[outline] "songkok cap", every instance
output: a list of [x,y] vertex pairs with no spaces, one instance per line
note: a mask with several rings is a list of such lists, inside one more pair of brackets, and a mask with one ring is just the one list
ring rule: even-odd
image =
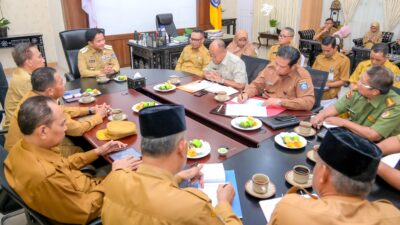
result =
[[382,153],[380,149],[372,142],[355,134],[348,130],[343,128],[333,128],[329,129],[320,146],[318,152],[319,157],[326,163],[334,169],[354,180],[365,182],[368,181],[372,181],[375,177]]
[[158,138],[176,134],[185,130],[186,130],[185,112],[183,105],[160,105],[152,107],[143,108],[143,109],[139,111],[139,122],[141,134],[143,137]]

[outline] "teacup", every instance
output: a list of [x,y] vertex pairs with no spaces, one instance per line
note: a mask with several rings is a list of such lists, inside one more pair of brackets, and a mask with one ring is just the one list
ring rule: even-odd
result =
[[312,124],[310,122],[302,121],[301,121],[299,125],[299,132],[303,134],[308,134],[310,133],[312,128]]
[[171,84],[175,84],[179,83],[179,77],[176,75],[173,75],[169,76],[169,81]]
[[96,79],[97,82],[100,83],[104,83],[108,81],[109,79],[105,76],[97,76]]
[[228,96],[226,91],[221,91],[217,92],[217,98],[221,100],[225,100],[229,97]]
[[296,183],[303,184],[307,183],[309,178],[310,173],[310,169],[307,167],[303,165],[295,165],[293,168],[293,179]]
[[123,113],[122,109],[114,109],[111,111],[112,119],[115,120],[122,120],[123,118]]
[[83,93],[81,96],[81,101],[84,102],[90,102],[92,100],[92,96],[88,93]]
[[252,176],[253,191],[260,194],[264,194],[268,192],[269,178],[267,175],[261,173],[257,173]]
[[318,145],[314,145],[313,147],[313,151],[316,153],[319,149],[320,145],[316,144]]

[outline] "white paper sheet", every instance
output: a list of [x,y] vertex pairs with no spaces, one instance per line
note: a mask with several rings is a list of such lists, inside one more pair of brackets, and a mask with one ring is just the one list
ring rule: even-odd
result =
[[392,154],[384,157],[381,159],[384,163],[388,164],[390,167],[394,168],[396,166],[400,159],[400,153],[395,153],[397,154]]
[[224,183],[225,181],[225,171],[222,163],[211,163],[207,164],[203,164],[203,168],[201,170],[204,176],[204,183]]
[[265,200],[260,201],[259,203],[263,213],[268,223],[269,223],[270,219],[272,215],[273,210],[274,210],[276,205],[282,198],[283,197],[279,197],[277,198]]
[[[249,98],[249,99],[242,103],[243,104],[257,106],[262,106],[264,104],[264,100],[260,99],[253,98]],[[238,98],[236,97],[234,98],[230,101],[237,103],[238,103]]]
[[339,127],[336,125],[330,124],[326,122],[323,122],[323,126],[328,129],[333,128]]
[[267,110],[265,106],[257,106],[245,104],[227,104],[225,114],[228,116],[246,116],[263,117],[267,117]]
[[228,94],[226,95],[231,95],[239,92],[235,89],[231,87],[226,86],[215,83],[213,83],[209,82],[211,83],[209,87],[205,89],[207,91],[213,93],[217,93],[221,91],[224,91]]

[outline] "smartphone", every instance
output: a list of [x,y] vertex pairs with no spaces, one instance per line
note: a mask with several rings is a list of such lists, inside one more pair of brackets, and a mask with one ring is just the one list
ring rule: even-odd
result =
[[291,120],[296,120],[296,117],[294,116],[282,116],[280,117],[275,117],[275,120],[282,122],[293,121]]
[[204,90],[200,90],[200,91],[195,92],[193,95],[197,97],[200,97],[207,94],[208,92]]
[[323,139],[325,136],[328,130],[329,129],[323,128],[318,132],[317,136],[318,138]]
[[111,159],[115,161],[116,160],[120,160],[128,156],[132,156],[136,158],[141,158],[142,155],[133,148],[132,147],[128,147],[116,152],[112,153],[109,155]]

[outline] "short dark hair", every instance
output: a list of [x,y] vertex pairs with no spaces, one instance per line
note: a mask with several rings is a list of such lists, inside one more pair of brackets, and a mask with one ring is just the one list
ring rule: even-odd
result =
[[50,126],[53,121],[53,112],[49,106],[50,102],[55,104],[53,100],[49,97],[45,96],[36,96],[29,98],[22,104],[18,113],[18,125],[23,135],[31,135],[38,126],[43,125]]
[[330,21],[334,22],[335,21],[331,18],[327,18],[326,20],[325,18],[325,22]]
[[369,78],[369,84],[372,88],[377,89],[379,90],[381,94],[387,94],[390,90],[393,84],[393,73],[388,69],[383,66],[372,66],[366,71]]
[[332,46],[330,47],[335,48],[337,45],[336,38],[331,36],[325,36],[327,37],[323,38],[321,44],[325,46]]
[[41,92],[45,91],[46,89],[55,85],[55,75],[56,71],[54,68],[48,67],[42,67],[44,68],[39,68],[33,71],[32,74],[31,78],[32,90],[36,91]]
[[101,34],[105,35],[104,29],[94,28],[90,29],[88,29],[85,34],[86,41],[89,42],[89,41],[92,42],[97,34]]
[[204,38],[204,31],[200,29],[196,29],[198,28],[194,29],[193,28],[192,33],[200,33]]
[[14,49],[12,53],[12,58],[13,56],[14,61],[18,67],[23,66],[23,65],[25,62],[27,60],[32,58],[32,53],[29,48],[36,47],[36,45],[31,43],[20,43],[16,45],[15,45]]
[[385,57],[389,52],[389,48],[387,44],[383,43],[378,43],[374,45],[373,45],[371,49],[373,52],[377,53],[381,52]]
[[285,46],[278,49],[277,56],[284,58],[288,60],[289,60],[289,65],[290,67],[297,63],[300,57],[300,52],[295,48],[291,46]]

